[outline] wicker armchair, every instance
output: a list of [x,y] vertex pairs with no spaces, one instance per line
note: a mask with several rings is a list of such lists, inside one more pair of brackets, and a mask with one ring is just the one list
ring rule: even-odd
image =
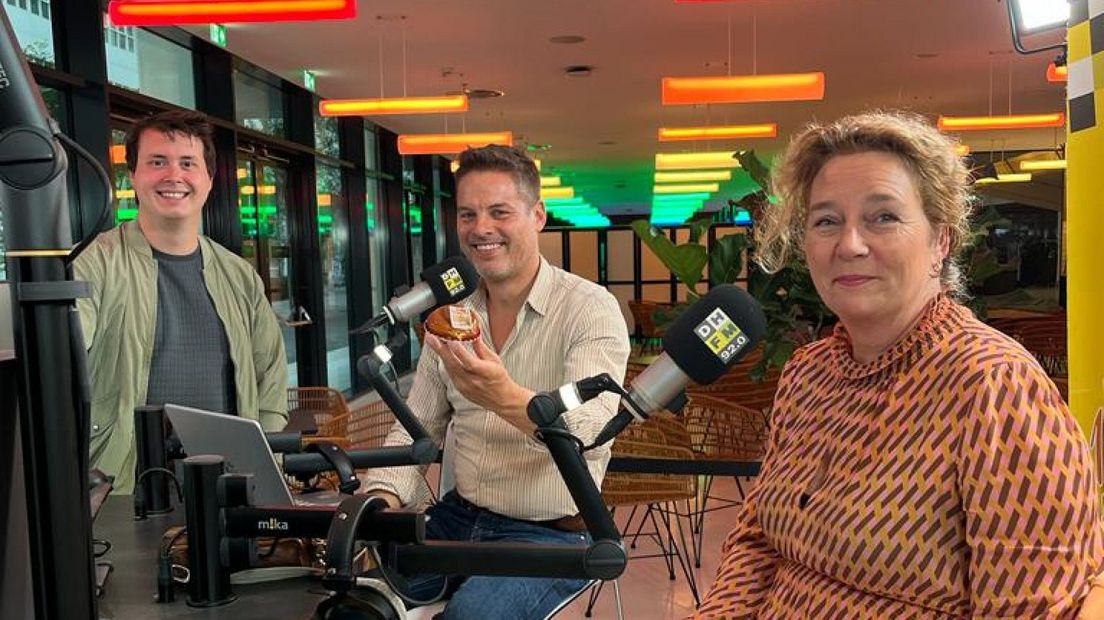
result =
[[[693,393],[683,412],[683,417],[695,456],[699,460],[713,460],[759,462],[764,457],[768,433],[769,414],[765,411],[734,403],[732,399],[719,397],[714,394]],[[690,512],[690,518],[695,566],[700,567],[704,533],[705,515],[710,512],[742,504],[745,494],[740,478],[735,477],[739,498],[735,499],[712,495],[713,475],[704,475],[701,480],[701,490],[696,496],[695,508]]]
[[348,434],[348,425],[350,414],[344,396],[340,391],[326,387],[288,387],[288,411],[291,418],[306,414],[313,418],[318,433],[304,436],[304,441],[308,443],[325,440],[330,441],[346,449],[349,447]]
[[351,449],[366,449],[382,447],[390,430],[396,422],[394,415],[383,401],[376,401],[352,410],[348,423],[348,440]]
[[[608,472],[603,480],[602,495],[609,507],[632,506],[624,527],[625,536],[634,550],[641,535],[653,538],[661,550],[656,554],[632,556],[636,559],[648,557],[663,557],[667,565],[670,579],[675,580],[675,559],[686,578],[696,603],[700,601],[695,577],[684,550],[687,546],[681,518],[687,511],[680,512],[677,507],[678,502],[684,502],[687,508],[697,495],[696,477],[691,475],[615,472]],[[682,460],[694,460],[694,454],[690,447],[690,437],[682,423],[669,413],[662,412],[653,416],[646,423],[630,425],[615,441],[611,449],[613,456]],[[651,524],[651,531],[644,531],[645,526]],[[636,524],[635,532],[629,533]]]

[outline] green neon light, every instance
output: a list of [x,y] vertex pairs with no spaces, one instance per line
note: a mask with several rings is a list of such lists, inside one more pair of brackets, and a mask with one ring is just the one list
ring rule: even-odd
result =
[[660,202],[676,202],[690,200],[708,200],[712,194],[710,193],[684,193],[682,194],[661,194],[653,196],[653,203]]
[[318,217],[318,222],[321,224],[328,223],[332,224],[333,220],[333,216],[329,215],[319,214]]
[[544,200],[546,207],[551,208],[559,206],[571,206],[585,204],[585,198],[579,196],[571,198],[564,198],[546,199]]

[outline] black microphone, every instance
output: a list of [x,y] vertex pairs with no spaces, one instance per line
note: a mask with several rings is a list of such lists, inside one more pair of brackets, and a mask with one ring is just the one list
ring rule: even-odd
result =
[[733,285],[722,285],[714,288],[677,318],[666,331],[663,340],[663,354],[633,380],[619,412],[598,434],[593,445],[601,445],[611,440],[633,421],[643,421],[675,400],[691,380],[702,385],[714,382],[756,345],[766,332],[766,319],[759,303],[744,290]]
[[434,307],[454,303],[467,297],[475,291],[480,281],[479,274],[471,263],[464,256],[454,256],[423,270],[419,277],[421,281],[405,292],[394,296],[385,306],[382,313],[349,333],[360,334],[369,332],[388,323],[393,324],[407,322],[421,313]]
[[527,414],[531,421],[539,427],[552,425],[562,414],[575,408],[607,391],[614,391],[624,394],[617,382],[606,372],[601,374],[565,384],[556,390],[541,392],[534,395],[527,406]]

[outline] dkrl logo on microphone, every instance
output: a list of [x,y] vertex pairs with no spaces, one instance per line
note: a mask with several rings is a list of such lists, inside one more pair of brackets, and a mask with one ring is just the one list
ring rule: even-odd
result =
[[449,293],[453,297],[467,289],[463,279],[456,268],[450,268],[441,274],[441,279]]
[[702,322],[696,326],[694,331],[712,352],[726,364],[749,343],[749,339],[721,308],[717,308]]

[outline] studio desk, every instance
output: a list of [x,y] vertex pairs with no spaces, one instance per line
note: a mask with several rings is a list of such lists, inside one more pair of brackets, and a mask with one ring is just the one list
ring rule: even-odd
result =
[[306,619],[311,617],[315,607],[327,594],[318,578],[300,578],[246,585],[234,584],[233,590],[238,600],[226,605],[207,608],[190,607],[186,602],[187,586],[177,585],[175,602],[163,604],[156,602],[157,580],[157,559],[163,532],[170,526],[184,524],[184,509],[178,505],[172,513],[151,516],[143,521],[134,521],[131,496],[112,496],[106,502],[94,522],[94,538],[109,541],[113,547],[100,559],[112,562],[113,569],[104,586],[104,592],[99,601],[99,615],[103,620],[178,619],[263,620]]

